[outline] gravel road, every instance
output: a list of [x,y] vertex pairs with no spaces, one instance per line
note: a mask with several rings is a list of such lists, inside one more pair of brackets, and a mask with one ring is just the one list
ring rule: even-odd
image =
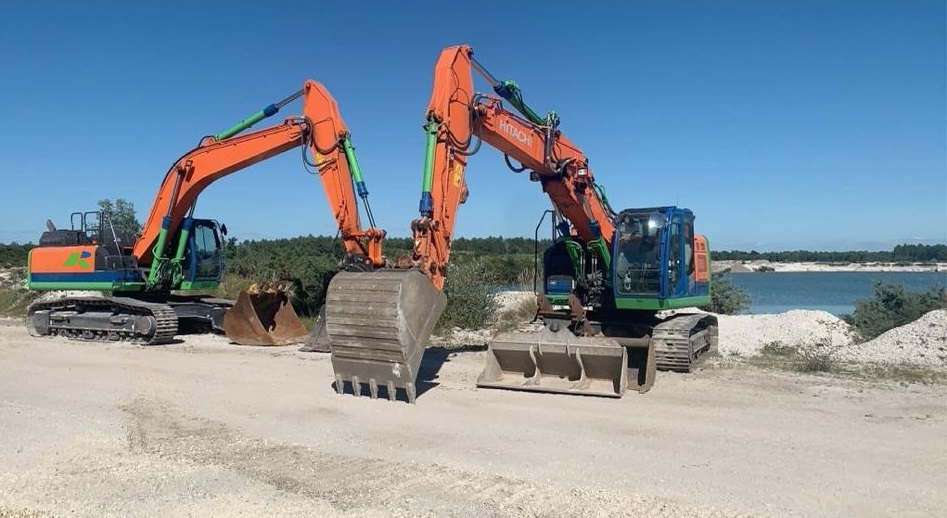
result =
[[0,516],[695,516],[935,516],[947,510],[947,387],[859,381],[734,367],[705,369],[690,375],[660,373],[653,391],[645,395],[630,393],[620,400],[480,389],[474,387],[485,353],[428,350],[417,405],[335,395],[328,356],[285,348],[238,347],[214,336],[189,337],[179,344],[148,348],[116,344],[105,345],[32,338],[18,325],[0,325]]

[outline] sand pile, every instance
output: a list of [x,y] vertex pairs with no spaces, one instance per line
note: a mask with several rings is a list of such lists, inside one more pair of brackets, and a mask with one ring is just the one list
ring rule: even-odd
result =
[[870,341],[844,350],[840,355],[840,359],[850,361],[895,364],[908,364],[929,367],[947,367],[947,308],[929,312],[916,321],[890,330]]
[[498,303],[500,307],[500,311],[510,311],[515,309],[520,304],[535,301],[536,297],[534,293],[530,291],[501,291],[495,294]]
[[776,342],[784,346],[797,347],[811,346],[822,343],[839,348],[849,347],[852,343],[851,327],[840,319],[828,312],[809,310],[793,310],[778,314],[740,315],[718,315],[719,327],[718,349],[722,355],[756,356],[765,345]]

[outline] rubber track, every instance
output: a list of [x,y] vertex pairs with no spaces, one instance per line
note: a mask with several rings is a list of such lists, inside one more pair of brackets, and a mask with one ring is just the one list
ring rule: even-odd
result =
[[702,314],[686,314],[674,316],[653,328],[652,340],[655,345],[656,367],[661,370],[667,370],[679,372],[690,372],[696,364],[694,360],[707,352],[712,344],[693,350],[693,339],[695,330],[708,315]]
[[[165,304],[146,302],[130,297],[84,297],[80,298],[68,298],[45,302],[38,302],[31,305],[28,312],[27,322],[31,322],[31,315],[38,310],[61,310],[77,304],[88,306],[110,307],[115,314],[150,315],[156,319],[156,331],[148,340],[140,335],[132,335],[125,333],[113,333],[112,337],[116,335],[123,341],[129,341],[146,345],[157,345],[170,343],[177,333],[178,325],[177,316],[172,307]],[[77,336],[70,335],[69,338],[79,340],[113,342],[108,333],[109,329],[103,328],[100,332],[89,338],[82,335],[81,330],[76,330]],[[31,332],[35,334],[35,330],[31,327]]]

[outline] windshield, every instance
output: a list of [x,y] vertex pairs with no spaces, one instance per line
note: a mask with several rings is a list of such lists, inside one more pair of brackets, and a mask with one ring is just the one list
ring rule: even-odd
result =
[[193,256],[195,263],[195,267],[194,271],[195,279],[215,279],[219,277],[221,272],[220,251],[220,244],[217,237],[216,228],[207,223],[201,222],[195,226],[192,238],[194,247]]
[[651,213],[625,214],[619,222],[616,231],[617,260],[616,265],[616,288],[620,294],[656,294],[660,292],[660,253],[662,236],[664,229],[653,224]]

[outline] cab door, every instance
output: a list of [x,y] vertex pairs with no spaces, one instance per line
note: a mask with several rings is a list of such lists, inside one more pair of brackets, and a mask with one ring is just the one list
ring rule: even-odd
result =
[[210,220],[195,220],[193,230],[189,239],[189,250],[188,281],[219,281],[222,276],[224,263],[223,258],[222,242],[217,223]]

